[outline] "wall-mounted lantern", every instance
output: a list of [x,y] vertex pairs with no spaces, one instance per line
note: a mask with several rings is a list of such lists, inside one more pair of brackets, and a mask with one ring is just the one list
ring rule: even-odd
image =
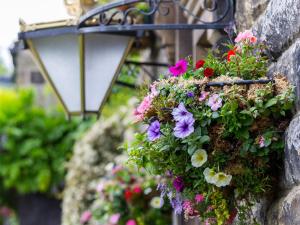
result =
[[[220,29],[229,26],[233,19],[233,5],[232,0],[218,0],[204,1],[203,9],[211,13],[218,15],[213,21],[204,21],[186,9],[181,4],[180,0],[123,0],[121,1],[112,3],[92,9],[85,14],[78,20],[70,20],[29,25],[22,23],[19,39],[24,41],[26,47],[29,48],[42,73],[53,89],[68,115],[84,115],[90,113],[99,113],[103,104],[110,92],[111,87],[114,82],[136,36],[148,30],[170,30],[193,29]],[[195,24],[155,24],[134,19],[136,15],[141,15],[154,19],[156,13],[163,13],[166,17],[169,11],[168,7],[176,7],[195,17]],[[147,6],[142,9],[137,6],[142,3]]]

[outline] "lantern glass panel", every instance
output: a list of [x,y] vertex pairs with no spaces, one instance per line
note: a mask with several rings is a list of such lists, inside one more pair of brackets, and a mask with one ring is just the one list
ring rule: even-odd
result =
[[102,104],[105,100],[107,93],[109,93],[112,83],[118,74],[119,70],[122,65],[128,49],[132,40],[132,37],[121,35],[97,34],[86,34],[85,37],[85,101],[85,107],[87,111],[99,111]]
[[79,59],[80,61],[78,46],[78,35],[66,34],[65,35],[53,36],[32,39],[32,42],[36,51],[37,51],[41,61],[57,92],[56,94],[60,95],[61,99],[67,108],[69,112],[81,112],[80,80],[80,70]]

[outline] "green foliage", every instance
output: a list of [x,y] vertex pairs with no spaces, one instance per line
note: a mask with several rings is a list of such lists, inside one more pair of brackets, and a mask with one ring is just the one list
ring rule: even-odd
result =
[[5,190],[13,189],[22,194],[36,192],[49,193],[55,191],[63,183],[65,172],[65,163],[71,156],[74,142],[79,136],[86,126],[88,122],[84,123],[81,128],[78,120],[66,121],[64,114],[61,112],[46,112],[44,109],[34,106],[34,96],[32,91],[26,90],[12,91],[14,90],[0,90],[0,131],[2,142],[0,157],[0,177],[2,184],[1,188]]

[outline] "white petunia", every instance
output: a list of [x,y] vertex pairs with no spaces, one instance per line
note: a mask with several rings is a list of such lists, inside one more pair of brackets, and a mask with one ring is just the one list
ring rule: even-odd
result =
[[191,160],[193,166],[196,167],[201,167],[207,160],[207,154],[205,150],[201,149],[199,150],[198,150],[192,155]]
[[216,180],[215,185],[218,187],[223,187],[229,185],[231,181],[232,177],[231,175],[228,175],[222,172],[220,172],[215,175]]
[[215,175],[216,175],[215,171],[209,168],[206,168],[203,173],[205,177],[206,182],[211,184],[215,184],[216,183],[216,179]]
[[163,199],[159,197],[153,197],[151,200],[150,205],[154,208],[158,209],[162,207],[164,203]]

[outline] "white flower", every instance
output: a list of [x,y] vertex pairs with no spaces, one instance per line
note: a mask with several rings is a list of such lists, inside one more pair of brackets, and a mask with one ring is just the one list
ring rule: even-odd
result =
[[151,200],[150,205],[154,208],[158,209],[162,207],[164,203],[163,199],[159,197],[153,197]]
[[203,173],[205,177],[205,181],[206,179],[207,183],[214,184],[216,183],[216,179],[215,175],[216,175],[215,171],[209,168],[206,168]]
[[216,181],[215,185],[218,187],[221,187],[229,185],[231,181],[232,177],[231,175],[228,175],[222,172],[220,172],[215,175]]
[[147,195],[151,193],[152,191],[153,190],[149,187],[144,190],[144,194]]
[[191,160],[193,166],[196,167],[201,167],[207,160],[207,154],[205,150],[201,149],[199,150],[198,150],[192,155]]

